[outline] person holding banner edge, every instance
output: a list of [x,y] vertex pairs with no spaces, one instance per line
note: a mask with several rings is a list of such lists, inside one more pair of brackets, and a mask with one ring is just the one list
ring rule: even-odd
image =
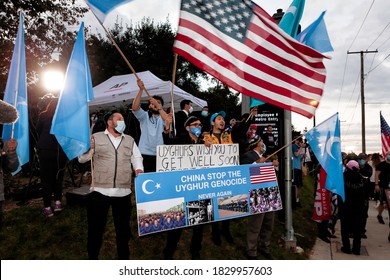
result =
[[109,208],[112,207],[112,212],[116,235],[116,242],[118,258],[124,260],[129,258],[130,252],[128,243],[130,239],[131,193],[132,171],[135,170],[135,176],[143,172],[143,168],[142,157],[137,145],[132,137],[123,133],[126,127],[123,116],[119,113],[108,112],[105,116],[107,127],[105,131],[96,133],[91,136],[91,147],[89,151],[79,157],[79,162],[84,163],[91,159],[93,153],[93,182],[91,188],[91,192],[88,196],[87,203],[88,235],[87,247],[89,259],[98,259],[99,254],[102,244]]
[[[191,116],[185,121],[184,126],[188,134],[182,134],[179,136],[172,138],[171,139],[167,133],[163,134],[165,144],[173,145],[182,144],[201,144],[204,142],[201,138],[202,129],[202,125],[200,119],[194,116]],[[166,245],[163,251],[164,259],[172,259],[178,243],[181,237],[183,231],[182,227],[177,229],[168,231],[167,236]],[[200,259],[200,255],[201,245],[203,238],[203,225],[201,224],[192,227],[193,233],[192,237],[191,242],[190,252],[192,256],[192,259]],[[172,116],[169,115],[166,120],[166,129],[170,129],[169,128],[172,122]]]
[[[274,259],[270,253],[270,243],[274,227],[274,211],[263,213],[249,216],[247,226],[247,237],[246,241],[247,247],[247,258],[251,260],[257,259],[257,252],[259,251],[266,259],[270,260]],[[266,146],[260,136],[257,135],[249,140],[249,151],[245,152],[240,158],[240,163],[243,164],[264,163],[266,159],[263,155],[266,151]],[[273,166],[280,166],[277,159],[272,160]],[[258,246],[260,247],[258,251]]]

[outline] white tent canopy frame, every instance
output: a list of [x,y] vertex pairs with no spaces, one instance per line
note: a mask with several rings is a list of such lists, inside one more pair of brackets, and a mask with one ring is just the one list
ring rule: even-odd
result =
[[[107,80],[98,85],[93,88],[94,92],[94,99],[89,103],[90,111],[105,109],[109,110],[124,107],[131,106],[131,102],[136,96],[139,90],[137,83],[137,77],[133,74],[123,75],[113,76]],[[164,109],[170,107],[172,87],[172,81],[163,81],[149,71],[138,72],[137,75],[143,81],[146,89],[151,96],[157,95],[162,97],[164,101]],[[207,102],[190,94],[176,86],[174,86],[173,102],[175,111],[180,110],[180,102],[185,99],[191,100],[194,110],[200,110],[205,106],[207,106]],[[145,91],[142,95],[141,102],[149,99]]]

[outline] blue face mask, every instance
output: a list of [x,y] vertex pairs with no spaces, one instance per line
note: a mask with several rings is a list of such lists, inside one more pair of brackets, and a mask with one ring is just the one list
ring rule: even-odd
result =
[[267,152],[266,151],[266,145],[264,143],[263,148],[264,152],[263,153]]
[[124,129],[125,131],[126,126],[124,121],[117,121],[117,127],[116,125],[115,130],[119,133],[123,133]]
[[199,137],[201,134],[201,128],[197,127],[191,127],[190,130],[191,133],[197,137]]
[[366,162],[365,160],[361,159],[359,160],[358,161],[360,166],[364,166]]
[[202,111],[201,114],[203,117],[207,117],[208,113],[207,111]]
[[387,161],[390,161],[390,155],[387,155],[386,158]]

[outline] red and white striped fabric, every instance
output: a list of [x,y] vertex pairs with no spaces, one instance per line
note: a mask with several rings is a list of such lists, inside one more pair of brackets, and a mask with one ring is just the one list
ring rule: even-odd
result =
[[182,0],[179,25],[174,45],[174,51],[188,60],[199,68],[207,72],[228,86],[246,95],[300,114],[309,118],[313,116],[321,98],[326,78],[326,70],[323,63],[324,55],[298,42],[283,31],[269,15],[261,8],[251,1],[233,0],[210,1],[206,0]]
[[388,151],[389,153],[390,149],[390,128],[388,124],[380,112],[380,119],[381,133],[382,151],[382,155],[385,157]]

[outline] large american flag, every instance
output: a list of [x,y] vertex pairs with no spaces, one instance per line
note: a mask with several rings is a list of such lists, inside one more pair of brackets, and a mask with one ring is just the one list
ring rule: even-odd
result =
[[277,180],[275,170],[273,166],[271,165],[267,165],[269,166],[262,166],[250,167],[250,183],[253,184],[258,184],[263,183],[276,181]]
[[390,128],[388,124],[380,112],[380,117],[381,133],[382,151],[383,156],[385,156],[390,150]]
[[251,1],[237,0],[222,0],[218,1],[202,0],[182,0],[178,32],[174,44],[174,51],[230,87],[244,94],[292,111],[303,115],[309,118],[313,115],[322,95],[326,77],[326,71],[322,61],[325,56],[310,48],[299,43],[279,28],[275,21],[261,8]]

